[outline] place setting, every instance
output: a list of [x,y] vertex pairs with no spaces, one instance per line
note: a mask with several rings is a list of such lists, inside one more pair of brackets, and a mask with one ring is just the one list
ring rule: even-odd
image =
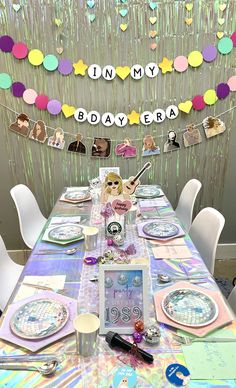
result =
[[185,236],[185,232],[181,226],[179,224],[172,222],[161,220],[151,220],[149,221],[141,222],[137,224],[137,228],[139,237],[142,237],[147,239],[165,241],[171,240],[171,239]]
[[91,199],[91,197],[90,192],[88,188],[79,188],[75,189],[72,190],[68,189],[67,189],[65,193],[62,194],[59,200],[73,204],[78,204],[92,200]]

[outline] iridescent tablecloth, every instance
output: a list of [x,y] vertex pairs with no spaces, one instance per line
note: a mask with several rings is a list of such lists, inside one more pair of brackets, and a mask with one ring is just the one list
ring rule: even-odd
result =
[[[46,348],[42,353],[58,352],[65,358],[54,376],[46,378],[35,372],[16,372],[0,370],[0,387],[22,387],[26,388],[37,387],[70,387],[103,388],[112,387],[113,378],[118,368],[124,365],[117,357],[119,353],[110,349],[103,338],[99,336],[98,347],[95,355],[87,359],[75,355],[75,336],[71,335]],[[67,296],[78,299],[78,308],[79,312],[86,311],[97,312],[99,299],[97,282],[90,282],[89,279],[98,272],[97,266],[90,266],[83,264],[83,258],[86,254],[83,242],[75,243],[67,245],[67,249],[80,245],[81,249],[71,256],[64,254],[38,255],[39,249],[55,248],[54,244],[41,241],[42,233],[33,250],[11,299],[12,302],[25,275],[66,275],[66,282]],[[149,267],[149,320],[146,324],[155,322],[155,314],[152,294],[163,286],[158,285],[156,279],[158,273],[167,273],[171,276],[191,275],[196,273],[209,274],[200,256],[187,235],[184,239],[184,243],[191,249],[192,257],[188,259],[175,258],[177,259],[155,260],[152,254],[152,242],[138,237],[135,226],[127,226],[125,247],[131,243],[135,244],[137,251],[136,255],[132,257],[132,261],[139,263],[147,263]],[[171,386],[166,379],[165,372],[168,365],[176,362],[185,364],[181,346],[174,344],[172,340],[171,329],[161,325],[161,345],[148,347],[143,341],[140,346],[154,355],[154,362],[151,366],[145,365],[136,368],[137,376],[137,387],[167,388]],[[87,202],[83,206],[57,201],[47,224],[52,216],[80,215],[87,220],[86,224],[98,225],[100,231],[97,250],[89,253],[90,256],[102,254],[107,245],[104,239],[103,221],[100,216],[100,208],[98,204],[93,206]],[[189,387],[236,387],[235,381],[229,380],[209,381],[191,380]],[[0,341],[0,355],[9,354],[25,354],[25,351],[4,341]],[[160,217],[168,217],[168,220],[174,219],[174,212],[165,196],[166,206],[158,210]],[[199,285],[213,289],[218,289],[213,279],[209,278],[206,283]],[[236,334],[236,322],[231,325]],[[56,246],[60,251],[63,246]]]

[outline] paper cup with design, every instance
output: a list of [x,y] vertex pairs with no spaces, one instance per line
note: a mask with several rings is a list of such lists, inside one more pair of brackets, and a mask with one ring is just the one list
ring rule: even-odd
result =
[[82,356],[87,357],[93,355],[95,351],[97,344],[97,338],[100,326],[100,320],[97,315],[90,313],[84,313],[77,316],[73,321],[73,323],[76,335],[76,343],[77,353]]
[[85,248],[87,251],[91,251],[96,249],[97,248],[97,244],[99,229],[96,227],[89,226],[83,228],[83,232],[85,241]]

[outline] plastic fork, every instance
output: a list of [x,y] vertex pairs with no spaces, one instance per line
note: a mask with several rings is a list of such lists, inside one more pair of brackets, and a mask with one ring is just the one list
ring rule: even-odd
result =
[[185,345],[190,345],[195,342],[199,342],[218,343],[224,343],[236,342],[236,337],[234,338],[213,337],[205,338],[192,338],[178,335],[174,333],[173,332],[172,336],[174,340],[180,344]]

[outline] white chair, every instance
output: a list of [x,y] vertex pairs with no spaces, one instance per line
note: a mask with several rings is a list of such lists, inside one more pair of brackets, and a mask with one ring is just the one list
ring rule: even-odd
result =
[[24,267],[14,262],[9,256],[6,249],[5,245],[1,236],[0,237],[0,310],[3,311],[14,289],[19,278]]
[[190,228],[192,221],[192,215],[195,202],[197,195],[200,190],[202,185],[201,182],[196,179],[192,179],[187,182],[182,191],[179,199],[178,204],[175,210],[176,215],[183,225],[186,231],[188,232]]
[[194,220],[189,231],[189,235],[200,254],[206,265],[212,275],[214,271],[215,262],[215,258],[218,241],[225,223],[225,219],[221,213],[215,209],[210,207],[207,207],[200,211]]
[[236,316],[236,286],[234,286],[234,287],[230,294],[228,298],[228,301],[231,307],[235,314]]
[[30,189],[26,186],[22,184],[18,184],[9,191],[15,203],[18,214],[19,221],[21,234],[24,241],[27,246],[31,249],[33,248],[47,220],[42,214],[40,210],[36,200]]

